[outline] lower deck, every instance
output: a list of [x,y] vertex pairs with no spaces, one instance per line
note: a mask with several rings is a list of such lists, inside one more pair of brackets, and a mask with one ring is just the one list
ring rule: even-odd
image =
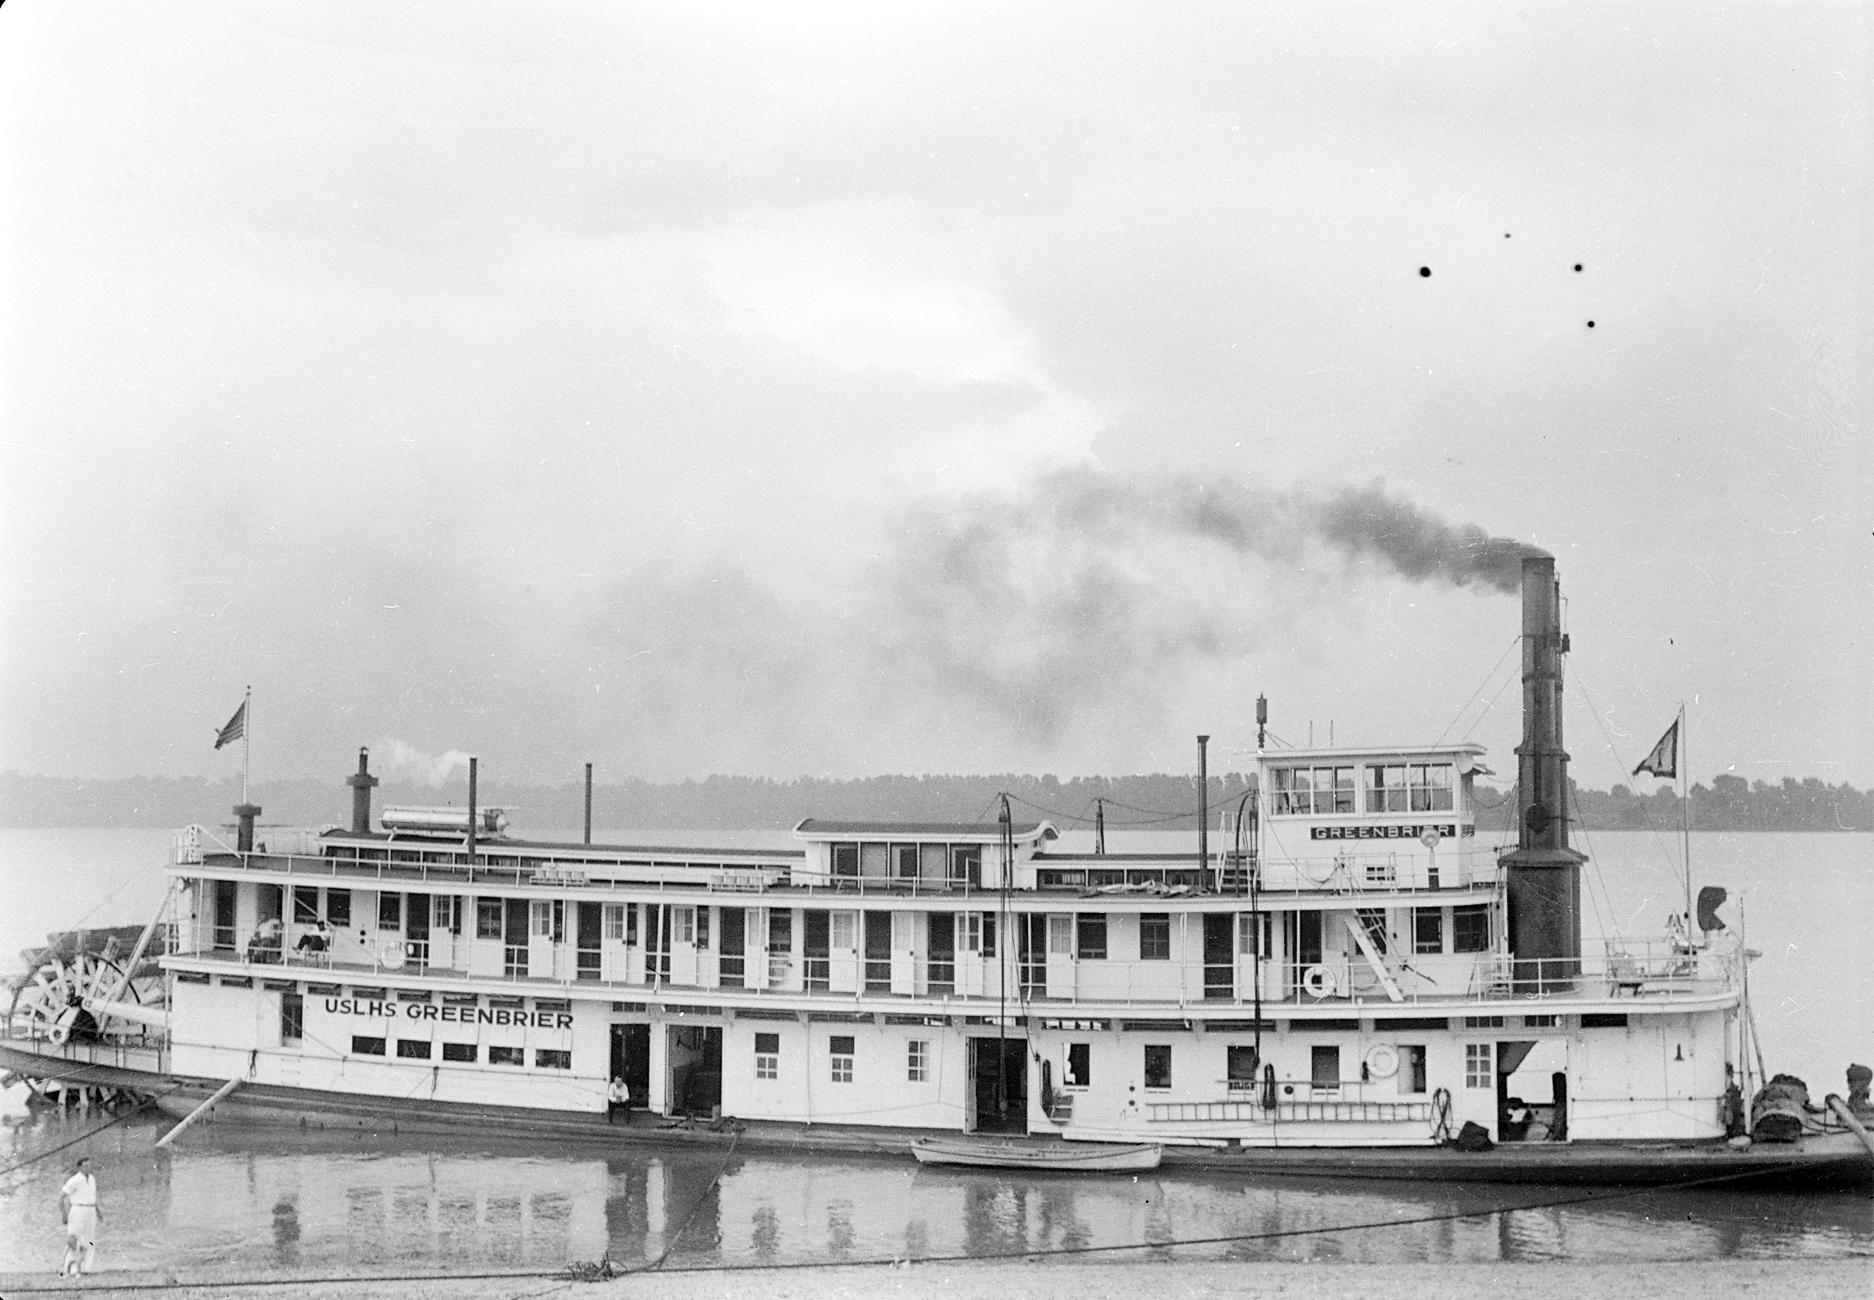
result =
[[960,1012],[910,1002],[887,1009],[700,1000],[670,989],[637,999],[478,991],[410,979],[369,983],[284,969],[256,975],[179,972],[172,985],[169,1066],[179,1073],[362,1096],[604,1114],[609,1080],[623,1078],[634,1106],[660,1116],[1054,1135],[1072,1139],[1257,1145],[1415,1145],[1479,1124],[1497,1141],[1556,1142],[1584,1139],[1694,1139],[1722,1135],[1736,1041],[1736,1004],[1630,1004],[1646,1011],[1537,1011],[1511,1001],[1446,1009],[1380,1005],[1243,1015],[1244,1008],[1185,1008],[1182,1014],[1108,1013],[1011,1003],[1005,1016],[988,1007]]

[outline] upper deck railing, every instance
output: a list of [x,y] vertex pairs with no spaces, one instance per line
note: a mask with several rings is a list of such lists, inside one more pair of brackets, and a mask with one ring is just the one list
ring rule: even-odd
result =
[[[1159,961],[1085,962],[1065,978],[1038,955],[1005,961],[1008,996],[1040,1014],[1063,1011],[1120,1016],[1199,1008],[1308,1007],[1322,1010],[1416,1006],[1458,1015],[1489,1003],[1525,1015],[1545,1003],[1605,1002],[1615,1011],[1631,1004],[1732,993],[1741,985],[1742,957],[1734,951],[1691,950],[1674,943],[1640,943],[1612,940],[1604,953],[1578,959],[1540,961],[1487,953],[1474,956],[1460,982],[1413,984],[1404,960],[1386,961],[1400,997],[1394,999],[1359,958],[1322,963],[1264,962],[1258,999],[1255,977],[1233,965],[1214,967]],[[239,952],[212,949],[172,954],[183,965],[203,963],[244,976],[334,982],[407,983],[412,980],[495,985],[538,994],[600,991],[634,998],[691,997],[737,1005],[804,998],[813,1003],[878,1001],[983,1010],[1003,1002],[993,958],[975,974],[969,990],[959,989],[963,968],[954,956],[919,960],[915,991],[895,987],[892,961],[844,959],[853,988],[831,989],[834,964],[829,956],[755,949],[698,965],[715,980],[671,980],[669,953],[647,952],[642,979],[602,979],[599,965],[579,965],[570,977],[528,974],[524,950],[497,975],[429,963],[427,945],[405,945],[394,953],[365,950],[352,954],[364,961],[279,949]],[[743,988],[740,976],[760,966],[766,988]],[[1310,980],[1316,970],[1328,971],[1331,979]]]

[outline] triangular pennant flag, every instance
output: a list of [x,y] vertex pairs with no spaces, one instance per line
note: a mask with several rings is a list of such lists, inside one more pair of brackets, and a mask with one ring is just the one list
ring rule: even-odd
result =
[[1634,776],[1646,771],[1657,777],[1671,779],[1677,777],[1677,745],[1679,729],[1679,723],[1676,719],[1643,761],[1633,771]]

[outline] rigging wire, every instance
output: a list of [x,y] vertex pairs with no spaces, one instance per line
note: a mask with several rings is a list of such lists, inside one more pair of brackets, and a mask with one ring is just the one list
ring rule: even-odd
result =
[[[1522,639],[1520,634],[1513,637],[1494,665],[1489,669],[1472,694],[1459,708],[1451,721],[1432,743],[1433,747],[1441,743],[1462,718],[1470,706],[1490,683],[1513,651],[1519,647]],[[1483,717],[1495,703],[1496,694],[1465,734],[1469,735],[1481,721]],[[1514,679],[1513,675],[1506,678],[1504,685],[1499,687],[1497,695]]]

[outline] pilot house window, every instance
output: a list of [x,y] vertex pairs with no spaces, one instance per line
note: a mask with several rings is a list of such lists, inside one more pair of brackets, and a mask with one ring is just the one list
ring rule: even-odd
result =
[[1354,767],[1350,766],[1280,767],[1272,769],[1272,812],[1276,815],[1351,813],[1355,811]]

